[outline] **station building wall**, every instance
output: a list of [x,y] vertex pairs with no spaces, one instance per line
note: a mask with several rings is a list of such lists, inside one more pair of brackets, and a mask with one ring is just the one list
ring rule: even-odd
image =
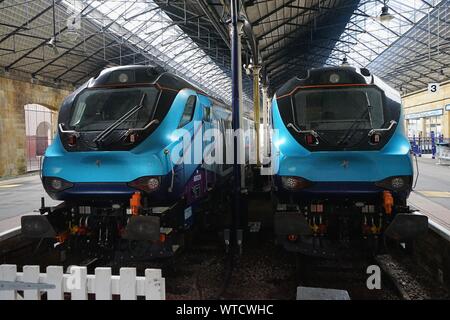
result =
[[15,80],[10,78],[0,77],[0,177],[11,176],[16,176],[25,173],[27,169],[26,156],[26,139],[25,116],[24,106],[30,104],[39,104],[57,112],[63,100],[70,92],[68,90],[50,87],[32,83],[28,81]]
[[439,90],[435,93],[431,93],[426,89],[408,94],[402,97],[405,117],[405,128],[409,136],[413,135],[417,136],[420,134],[424,137],[430,137],[430,132],[433,131],[437,134],[443,134],[446,139],[450,138],[450,81],[447,81],[440,84]]

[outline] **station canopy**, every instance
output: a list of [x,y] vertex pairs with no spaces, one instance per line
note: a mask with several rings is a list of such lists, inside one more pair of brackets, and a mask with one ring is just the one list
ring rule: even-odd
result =
[[[130,64],[150,64],[160,66],[183,77],[211,95],[229,103],[231,99],[230,38],[227,23],[229,19],[229,0],[109,0],[102,1],[86,0],[0,0],[0,64],[4,72],[21,71],[42,82],[50,80],[53,84],[66,83],[78,86],[107,66]],[[268,85],[271,93],[292,77],[304,74],[307,69],[327,65],[340,65],[345,57],[351,65],[366,67],[405,93],[424,88],[429,82],[440,82],[447,77],[449,60],[448,48],[449,26],[449,1],[425,0],[241,0],[240,17],[245,21],[242,40],[243,65],[260,64],[262,68],[262,82]],[[249,73],[243,72],[244,103],[251,109],[252,83]],[[390,17],[387,22],[379,20],[383,6],[387,6]]]
[[404,94],[426,88],[429,83],[439,83],[449,79],[450,68],[450,1],[416,0],[395,0],[385,1],[392,19],[382,22],[379,18],[384,1],[361,1],[351,18],[327,62],[332,65],[346,57],[351,65],[366,67],[374,73],[385,80]]

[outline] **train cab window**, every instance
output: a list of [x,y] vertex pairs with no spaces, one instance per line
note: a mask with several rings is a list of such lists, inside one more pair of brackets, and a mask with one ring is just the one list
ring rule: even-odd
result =
[[83,131],[102,131],[117,121],[131,110],[142,102],[142,108],[125,119],[118,128],[123,130],[133,128],[140,128],[144,126],[152,119],[159,91],[154,87],[123,88],[91,89],[85,91],[77,98],[69,123],[70,128],[80,132]]
[[[311,90],[299,91],[294,97],[294,113],[295,121],[298,126],[307,130],[346,130],[353,126],[360,130],[373,129],[382,128],[385,122],[383,107],[383,98],[381,92],[374,88],[339,88],[341,89]],[[358,123],[357,127],[354,123]]]
[[212,121],[211,120],[211,108],[209,107],[204,107],[203,110],[203,121],[208,122]]
[[180,128],[184,126],[192,120],[195,108],[196,98],[195,96],[190,96],[187,101],[181,118],[180,122],[178,127]]

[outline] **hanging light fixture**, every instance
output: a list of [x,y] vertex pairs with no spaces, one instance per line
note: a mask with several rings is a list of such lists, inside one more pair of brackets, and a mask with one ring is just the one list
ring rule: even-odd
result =
[[67,18],[67,29],[63,34],[64,38],[69,42],[75,42],[79,39],[80,35],[81,25],[81,14],[77,12],[78,13],[75,13],[71,16]]
[[56,39],[57,38],[53,37],[45,44],[54,51],[53,52],[53,53],[55,56],[59,54],[58,47],[57,49],[56,43]]
[[56,20],[55,5],[55,0],[53,0],[52,12],[53,18],[53,35],[46,44],[49,47],[53,50],[53,53],[55,56],[59,54],[58,47],[57,49],[56,42],[57,42],[56,35]]
[[389,13],[389,8],[387,4],[389,2],[385,0],[384,3],[383,7],[382,7],[380,16],[378,18],[382,23],[386,23],[394,19],[394,17],[393,15]]
[[443,69],[441,69],[439,73],[439,79],[440,81],[444,81],[446,78],[446,76]]

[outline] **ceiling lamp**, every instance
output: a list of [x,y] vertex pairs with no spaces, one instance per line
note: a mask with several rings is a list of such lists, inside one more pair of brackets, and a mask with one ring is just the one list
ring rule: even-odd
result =
[[56,38],[54,37],[52,37],[46,44],[48,47],[52,49],[55,56],[59,54],[58,47],[57,49],[56,42]]
[[387,5],[387,1],[384,1],[384,4],[382,8],[381,13],[379,17],[379,19],[382,23],[386,23],[394,19],[394,17],[393,15],[389,13],[389,8]]
[[66,30],[62,35],[65,41],[70,42],[68,43],[73,43],[77,41],[79,39],[80,35],[78,31],[74,30]]
[[439,73],[439,77],[440,81],[442,81],[446,79],[446,76],[443,69],[441,69]]

